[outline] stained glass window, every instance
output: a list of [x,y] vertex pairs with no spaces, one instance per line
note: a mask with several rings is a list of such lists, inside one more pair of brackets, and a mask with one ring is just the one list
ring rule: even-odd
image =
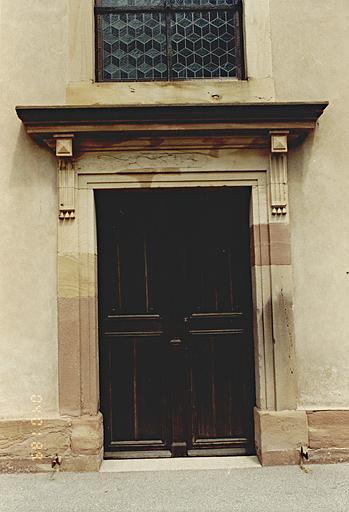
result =
[[172,80],[203,78],[243,78],[241,0],[97,0],[95,9],[97,38],[97,81]]

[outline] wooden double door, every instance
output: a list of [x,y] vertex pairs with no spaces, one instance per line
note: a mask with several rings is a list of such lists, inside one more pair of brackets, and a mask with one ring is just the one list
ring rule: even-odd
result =
[[253,452],[254,361],[251,322],[251,299],[248,213],[250,192],[248,188],[223,188],[215,188],[102,191],[96,192],[98,231],[99,303],[101,406],[104,419],[106,457],[146,457],[244,454]]

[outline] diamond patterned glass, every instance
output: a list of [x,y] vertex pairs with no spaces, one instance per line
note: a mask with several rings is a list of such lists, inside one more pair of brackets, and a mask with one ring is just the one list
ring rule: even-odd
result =
[[163,14],[158,12],[153,13],[125,13],[107,15],[103,15],[103,52],[104,56],[103,71],[103,79],[108,80],[167,79],[167,64],[165,22]]
[[173,5],[176,6],[210,6],[208,5],[215,6],[219,6],[217,5],[226,6],[233,6],[238,4],[239,2],[236,0],[173,0]]
[[106,7],[124,7],[126,6],[135,7],[139,6],[144,8],[150,6],[163,5],[163,0],[97,0],[96,4],[97,6]]
[[241,0],[97,0],[96,13],[97,39],[97,73],[99,81],[166,80],[176,80],[201,78],[242,77],[242,65],[240,44],[241,18]]
[[234,25],[234,14],[228,11],[217,11],[195,12],[186,11],[177,13],[171,21],[173,56],[171,74],[172,79],[189,78],[207,78],[236,76],[235,34]]

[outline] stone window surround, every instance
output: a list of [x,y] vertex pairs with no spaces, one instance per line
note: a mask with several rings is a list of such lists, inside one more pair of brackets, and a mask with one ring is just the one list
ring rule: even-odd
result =
[[270,14],[269,0],[243,0],[245,70],[248,80],[226,79],[211,79],[187,80],[184,86],[182,81],[164,82],[133,82],[117,83],[95,82],[95,37],[94,14],[94,0],[71,0],[68,5],[69,33],[69,49],[67,75],[67,103],[76,105],[89,104],[110,104],[115,101],[116,93],[118,103],[128,104],[177,103],[191,103],[210,102],[214,104],[235,101],[271,101],[275,99],[274,83],[272,77],[272,60]]
[[[287,184],[287,162],[288,144],[301,126],[283,121],[284,128],[265,130],[264,124],[259,141],[254,132],[254,142],[251,147],[250,131],[259,126],[254,120],[244,139],[233,130],[228,146],[247,149],[250,154],[254,151],[253,144],[265,151],[269,147],[270,161],[264,168],[234,168],[209,172],[189,168],[173,170],[159,168],[137,172],[137,181],[131,170],[119,173],[114,170],[96,169],[91,172],[74,163],[74,133],[69,133],[73,125],[80,136],[80,150],[96,152],[96,148],[83,141],[82,128],[67,122],[63,130],[57,126],[43,127],[42,119],[32,125],[20,107],[18,112],[29,133],[55,151],[59,164],[58,289],[59,343],[59,393],[61,418],[70,418],[74,428],[71,443],[80,462],[69,468],[81,467],[81,458],[92,457],[91,468],[96,470],[102,457],[101,437],[102,423],[99,411],[98,338],[97,313],[97,253],[94,190],[108,188],[214,186],[251,186],[250,228],[251,232],[251,268],[253,291],[256,389],[255,427],[257,452],[263,464],[299,463],[301,446],[308,446],[308,428],[306,411],[297,411],[297,387],[294,344],[292,275]],[[182,148],[182,137],[169,143],[173,152]],[[302,128],[309,131],[316,125],[308,122]],[[202,145],[207,149],[208,140],[200,138]],[[145,142],[139,139],[138,152]],[[87,438],[97,445],[92,447]]]
[[[95,75],[95,27],[94,14],[95,0],[71,0],[68,9],[69,23],[69,57],[68,82],[94,81]],[[244,26],[244,33],[246,60],[248,67],[248,77],[263,78],[272,76],[272,66],[269,0],[258,0],[258,4],[253,0],[243,0]]]

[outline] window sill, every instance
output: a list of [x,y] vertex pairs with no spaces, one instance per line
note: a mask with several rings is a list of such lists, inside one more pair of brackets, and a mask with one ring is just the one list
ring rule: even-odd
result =
[[92,105],[96,104],[135,105],[140,104],[144,105],[159,104],[201,104],[206,103],[221,104],[235,102],[258,102],[275,101],[274,80],[269,77],[264,78],[244,80],[230,79],[210,79],[163,82],[74,82],[68,83],[66,98],[68,104],[75,105]]

